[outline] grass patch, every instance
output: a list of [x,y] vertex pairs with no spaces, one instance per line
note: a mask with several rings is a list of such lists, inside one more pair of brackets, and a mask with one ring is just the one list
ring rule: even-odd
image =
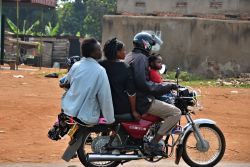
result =
[[[204,80],[205,78],[199,75],[195,75],[187,72],[186,71],[182,71],[180,74],[179,79],[183,81],[195,81]],[[169,71],[171,72],[167,72],[167,74],[163,74],[163,78],[168,79],[174,80],[175,78],[175,76],[176,72]]]
[[241,83],[240,88],[250,88],[250,84],[242,84]]
[[[250,84],[246,84],[230,85],[221,85],[216,79],[212,80],[210,79],[206,79],[206,78],[202,76],[189,73],[185,71],[182,71],[179,78],[180,80],[180,85],[187,86],[202,86],[217,87],[221,87],[238,88],[250,88]],[[168,74],[164,74],[161,76],[165,79],[172,80],[176,80],[175,75],[176,73],[172,71],[170,71],[166,73]]]
[[217,83],[216,85],[216,80],[194,80],[192,81],[184,81],[180,82],[181,85],[186,86],[206,86],[217,87],[218,85]]
[[222,87],[235,88],[250,88],[250,84],[240,84],[238,85],[232,85],[226,86],[228,85],[219,86]]
[[[237,88],[250,88],[250,84],[228,85],[230,86],[219,84],[217,80],[206,79],[202,76],[189,73],[185,71],[182,71],[180,75],[180,82],[179,80],[180,85],[187,86],[191,86],[197,87],[201,86],[210,87],[220,87]],[[43,77],[48,74],[53,73],[57,73],[59,76],[59,78],[67,74],[67,70],[62,70],[58,71],[44,71],[39,73],[38,75]],[[176,80],[175,77],[175,72],[170,71],[165,74],[162,75],[163,79],[172,80]]]

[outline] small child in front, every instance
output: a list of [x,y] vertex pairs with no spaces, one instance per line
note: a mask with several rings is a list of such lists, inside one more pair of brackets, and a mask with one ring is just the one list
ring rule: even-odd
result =
[[[160,74],[159,71],[162,67],[162,57],[159,55],[153,55],[149,57],[148,61],[150,69],[149,70],[149,75],[150,81],[157,83],[161,83],[163,82]],[[166,94],[159,97],[156,97],[157,99],[165,102],[170,104],[174,104],[174,100],[173,96],[174,97],[172,93],[170,92]]]
[[[149,77],[151,81],[157,83],[161,83],[163,82],[161,76],[159,72],[160,69],[161,71],[162,65],[162,57],[159,55],[153,55],[148,58],[149,67]],[[166,94],[159,97],[156,97],[156,99],[166,102],[166,103],[174,105],[175,101],[175,97],[173,93],[171,91]],[[182,131],[182,127],[180,125],[176,125],[171,132],[177,134],[181,132]]]

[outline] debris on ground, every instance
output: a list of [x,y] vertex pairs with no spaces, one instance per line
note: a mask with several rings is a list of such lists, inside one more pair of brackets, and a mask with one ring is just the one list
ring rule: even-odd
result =
[[14,78],[24,78],[24,76],[22,75],[13,75]]
[[56,73],[53,73],[45,75],[45,77],[50,78],[58,78],[60,76]]
[[216,84],[220,86],[235,86],[244,85],[242,84],[250,85],[250,73],[241,73],[238,78],[229,78],[221,79],[217,79]]

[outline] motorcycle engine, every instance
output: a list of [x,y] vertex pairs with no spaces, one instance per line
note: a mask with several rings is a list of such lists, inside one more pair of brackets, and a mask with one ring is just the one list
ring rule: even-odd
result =
[[[91,144],[92,151],[95,153],[112,153],[119,154],[119,150],[114,150],[111,152],[107,152],[109,151],[105,149],[105,147],[108,143],[110,139],[110,136],[99,136],[95,138],[94,138]],[[120,143],[118,138],[115,138],[113,142],[112,141],[112,146],[119,146]]]

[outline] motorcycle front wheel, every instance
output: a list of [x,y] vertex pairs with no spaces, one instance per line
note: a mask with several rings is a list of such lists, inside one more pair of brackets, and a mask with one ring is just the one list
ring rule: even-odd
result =
[[[110,134],[106,133],[105,134],[101,133],[85,131],[83,135],[83,140],[81,145],[77,152],[78,157],[82,164],[86,167],[115,167],[119,165],[120,163],[120,161],[101,161],[89,162],[87,159],[87,154],[92,153],[108,153],[107,151],[103,150],[103,146],[104,146],[108,143],[110,136]],[[116,145],[120,145],[122,144],[120,136],[117,133],[117,136],[112,144],[112,146]]]
[[194,135],[195,131],[191,131],[187,132],[186,136],[183,141],[183,152],[182,157],[185,162],[190,166],[195,167],[211,167],[216,165],[222,158],[224,154],[226,145],[225,138],[223,134],[219,128],[215,125],[207,124],[203,124],[199,126],[199,128],[200,132],[204,140],[208,145],[208,149],[202,150],[197,141]]

